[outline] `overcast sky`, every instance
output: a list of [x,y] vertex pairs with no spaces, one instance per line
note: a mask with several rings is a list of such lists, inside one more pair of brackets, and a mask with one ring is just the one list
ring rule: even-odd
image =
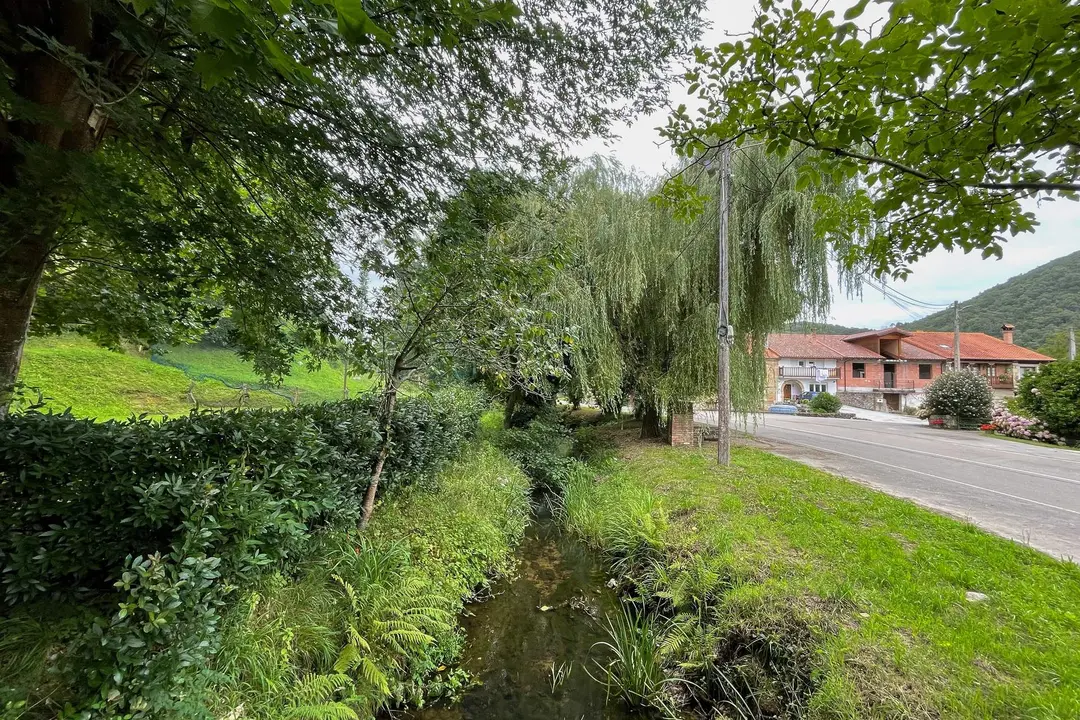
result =
[[[894,285],[902,293],[925,302],[944,304],[969,298],[986,289],[1056,258],[1080,250],[1080,203],[1061,200],[1055,202],[1031,203],[1040,224],[1035,232],[1013,238],[1005,245],[1003,259],[982,260],[978,253],[968,255],[937,250],[916,264],[908,281]],[[670,147],[661,145],[657,128],[665,123],[667,110],[641,119],[629,126],[618,129],[619,139],[609,143],[594,141],[579,147],[581,155],[597,153],[611,155],[627,167],[635,167],[646,173],[659,176],[674,162]],[[866,287],[861,298],[849,298],[835,290],[829,321],[850,326],[879,327],[912,319],[930,311],[918,311],[913,315]],[[713,24],[702,41],[711,45],[722,41],[726,32],[737,33],[748,31],[754,16],[755,0],[710,0],[707,19]],[[675,83],[671,93],[672,106],[688,101],[681,83]],[[849,3],[834,1],[830,5],[840,14]],[[1019,325],[1024,319],[1016,317],[1013,322]]]

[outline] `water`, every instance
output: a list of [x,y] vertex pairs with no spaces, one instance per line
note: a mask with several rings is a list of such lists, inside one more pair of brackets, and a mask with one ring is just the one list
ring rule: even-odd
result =
[[[605,686],[589,677],[588,668],[598,677],[593,658],[603,659],[603,650],[592,646],[607,637],[601,623],[605,615],[619,607],[615,593],[606,587],[602,566],[584,545],[564,532],[552,518],[548,503],[542,501],[519,549],[519,574],[514,580],[497,583],[495,598],[469,607],[472,614],[462,621],[468,637],[462,665],[483,682],[448,707],[434,707],[405,714],[416,720],[574,720],[604,718],[608,720],[636,717],[617,698],[607,703]],[[556,671],[570,669],[564,680],[553,689],[553,664]]]

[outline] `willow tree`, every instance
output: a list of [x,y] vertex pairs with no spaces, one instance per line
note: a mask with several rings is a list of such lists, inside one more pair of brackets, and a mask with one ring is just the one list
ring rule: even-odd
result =
[[[594,160],[571,179],[551,231],[569,258],[559,276],[552,310],[575,336],[568,358],[574,380],[602,405],[621,404],[623,391],[632,391],[644,414],[643,435],[657,434],[663,413],[716,392],[717,269],[719,208],[714,177],[706,160],[684,169],[679,181],[696,185],[699,197],[712,197],[689,214],[657,199],[658,184],[603,160]],[[732,398],[735,409],[747,411],[759,409],[765,386],[764,350],[768,334],[800,316],[823,316],[829,305],[830,244],[841,240],[823,231],[848,210],[846,189],[826,181],[804,188],[803,157],[777,158],[752,147],[734,154],[729,250],[731,319],[736,334],[732,355]]]

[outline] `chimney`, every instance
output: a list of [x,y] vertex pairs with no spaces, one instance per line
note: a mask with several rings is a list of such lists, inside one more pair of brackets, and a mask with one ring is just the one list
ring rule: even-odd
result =
[[1003,324],[1001,328],[1002,332],[1002,340],[1009,344],[1014,344],[1014,326],[1011,324]]

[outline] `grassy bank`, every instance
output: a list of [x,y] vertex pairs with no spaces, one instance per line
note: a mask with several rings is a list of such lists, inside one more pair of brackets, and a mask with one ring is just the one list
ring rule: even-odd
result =
[[[296,393],[302,403],[341,399],[342,393],[341,369],[324,366],[313,373],[298,365],[275,392],[258,388],[263,382],[254,372],[250,364],[228,350],[194,346],[172,349],[157,363],[145,354],[110,351],[82,337],[67,335],[57,337],[31,338],[25,347],[20,380],[26,386],[40,390],[46,399],[46,407],[59,411],[70,408],[77,417],[93,417],[101,420],[122,419],[145,413],[154,416],[185,414],[194,407],[192,396],[202,408],[235,408],[240,401],[241,384],[251,385],[244,403],[248,407],[288,407]],[[350,378],[350,391],[357,392],[370,388],[369,378]]]
[[468,679],[452,666],[464,644],[456,620],[465,600],[497,574],[510,570],[514,548],[522,535],[528,518],[528,481],[518,469],[489,443],[481,441],[439,477],[434,487],[409,491],[382,503],[364,536],[332,535],[297,579],[275,576],[260,590],[250,593],[226,620],[222,648],[215,667],[230,679],[211,691],[216,717],[234,716],[239,707],[245,717],[372,717],[378,708],[402,703],[419,704],[458,691]]
[[[565,501],[568,524],[595,545],[609,551],[650,609],[641,631],[655,634],[656,662],[684,680],[689,693],[735,717],[886,718],[1080,718],[1080,612],[1080,568],[823,472],[750,448],[736,447],[730,469],[715,468],[709,452],[638,443],[632,430],[603,429],[599,434],[615,447],[614,457],[594,462],[568,482]],[[654,687],[656,701],[670,700],[672,685]],[[989,596],[979,603],[965,599],[969,590]],[[632,678],[634,668],[615,668]]]

